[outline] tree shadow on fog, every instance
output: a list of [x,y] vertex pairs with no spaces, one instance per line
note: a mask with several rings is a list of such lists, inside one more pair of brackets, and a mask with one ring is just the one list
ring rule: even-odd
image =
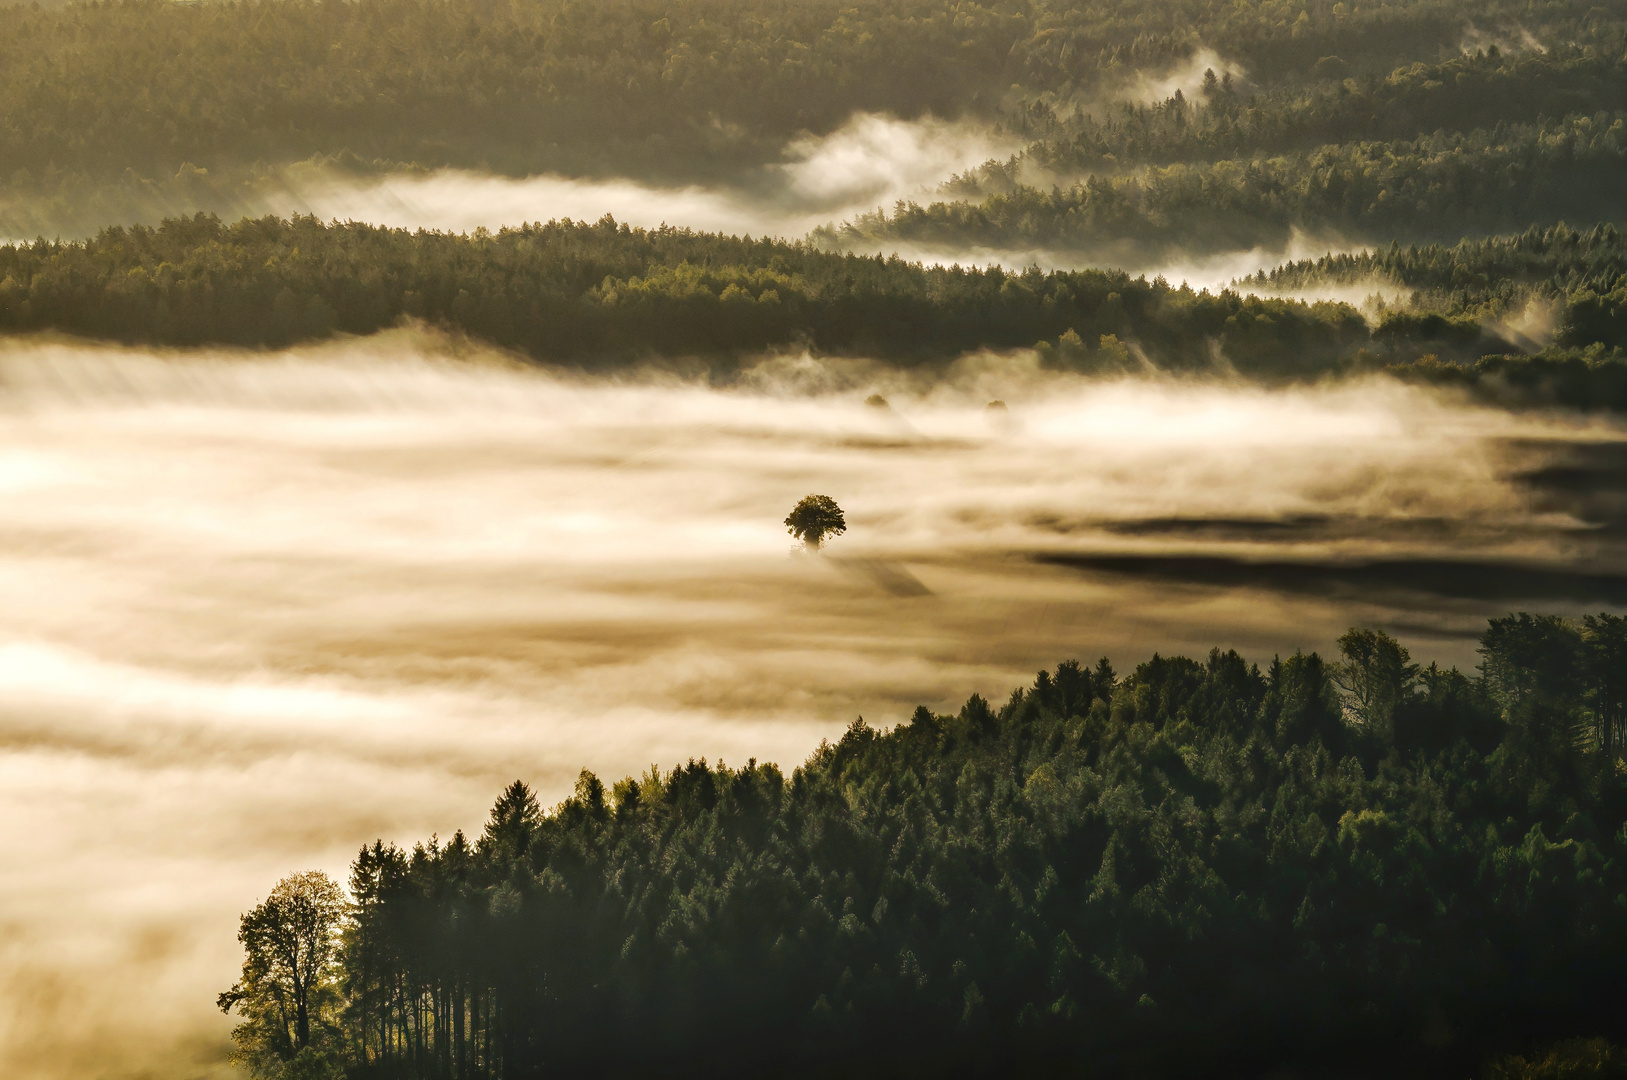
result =
[[902,563],[897,561],[867,558],[828,558],[830,563],[847,575],[877,587],[894,597],[905,598],[932,596],[934,592],[924,584]]
[[1529,494],[1533,509],[1543,512],[1563,513],[1607,533],[1627,533],[1627,444],[1615,442],[1566,442],[1545,447],[1547,460],[1543,465],[1515,473],[1510,479]]

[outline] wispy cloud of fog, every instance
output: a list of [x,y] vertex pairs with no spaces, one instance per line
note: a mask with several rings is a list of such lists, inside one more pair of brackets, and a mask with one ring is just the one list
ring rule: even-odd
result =
[[1312,286],[1266,286],[1243,280],[1262,271],[1269,271],[1288,262],[1316,259],[1329,254],[1353,253],[1364,249],[1339,237],[1292,228],[1285,244],[1175,258],[1150,257],[1136,244],[1105,245],[1101,251],[1088,252],[987,247],[949,247],[882,242],[851,245],[851,250],[864,254],[896,254],[908,260],[940,265],[997,266],[1013,272],[1035,267],[1042,270],[1117,269],[1152,279],[1160,276],[1172,284],[1216,292],[1227,289],[1267,296],[1289,297],[1308,301],[1329,300],[1372,311],[1377,301],[1394,306],[1410,295],[1410,289],[1377,277],[1354,283],[1322,283]]
[[1348,303],[1358,307],[1368,304],[1375,296],[1390,304],[1405,294],[1397,284],[1376,278],[1356,283],[1328,283],[1310,287],[1281,288],[1270,290],[1244,282],[1245,278],[1290,262],[1316,259],[1325,255],[1353,253],[1362,249],[1335,235],[1311,233],[1296,227],[1291,229],[1286,243],[1279,247],[1258,246],[1251,249],[1195,256],[1157,263],[1148,270],[1149,276],[1161,275],[1173,283],[1185,283],[1196,289],[1218,290],[1229,288],[1266,295],[1288,296],[1309,301],[1326,300]]
[[1246,78],[1246,70],[1238,63],[1224,59],[1212,48],[1204,46],[1195,50],[1190,57],[1165,69],[1153,71],[1138,71],[1127,80],[1115,98],[1145,104],[1157,104],[1168,100],[1179,90],[1187,100],[1194,100],[1201,93],[1206,71],[1213,71],[1218,80],[1229,74],[1235,82]]
[[1542,55],[1549,50],[1526,28],[1518,23],[1511,27],[1488,31],[1476,27],[1471,23],[1464,32],[1459,44],[1460,51],[1467,56],[1494,48],[1505,55],[1518,56],[1531,53]]
[[[678,225],[704,231],[797,239],[832,221],[889,206],[900,199],[932,197],[934,188],[947,178],[1011,149],[984,130],[934,121],[909,122],[863,114],[830,136],[801,140],[787,148],[788,161],[771,169],[752,189],[659,188],[624,179],[592,180],[550,176],[510,178],[457,170],[361,177],[317,169],[296,169],[243,213],[312,214],[324,220],[354,220],[389,226],[463,232],[558,218],[592,221],[606,214],[636,226]],[[1097,252],[964,246],[924,246],[894,241],[848,244],[855,253],[893,255],[931,265],[998,266],[1010,270],[1120,269],[1202,289],[1240,288],[1237,279],[1296,260],[1352,249],[1341,239],[1294,229],[1285,245],[1150,261],[1135,244],[1110,245]],[[1405,292],[1384,281],[1358,285],[1329,285],[1272,292],[1310,300],[1337,300],[1371,308],[1375,296],[1393,305]]]
[[[948,710],[974,690],[995,697],[1057,660],[1237,646],[1256,659],[1299,647],[1323,649],[1353,621],[1390,626],[1425,656],[1468,662],[1481,620],[1509,601],[1371,581],[1375,567],[1438,560],[1618,572],[1621,553],[1587,507],[1545,498],[1531,477],[1580,446],[1620,451],[1622,432],[1601,423],[1508,416],[1381,380],[1276,391],[1215,382],[1083,380],[1040,370],[1031,355],[967,357],[941,380],[790,355],[766,360],[732,391],[653,376],[611,384],[560,378],[490,356],[451,358],[436,339],[404,332],[272,355],[160,354],[40,340],[0,347],[0,787],[0,1076],[30,1078],[202,1076],[219,1067],[228,1023],[211,1005],[236,974],[235,920],[285,872],[317,866],[341,875],[354,848],[378,835],[397,842],[479,826],[501,782],[522,776],[554,800],[585,765],[608,777],[693,756],[795,762],[858,715],[888,725],[920,702]],[[851,524],[824,556],[795,555],[779,521],[808,492],[835,496]],[[1548,610],[1599,606],[1574,583],[1530,599]],[[1264,559],[1305,567],[1290,589],[1246,574]],[[1196,555],[1234,568],[1230,584],[1185,572]],[[1347,568],[1368,568],[1360,588],[1342,586]]]
[[1009,140],[998,138],[988,130],[963,123],[949,123],[929,118],[911,122],[870,114],[860,114],[831,135],[794,141],[786,152],[791,161],[784,166],[790,196],[812,205],[835,207],[889,203],[942,182],[948,177],[1019,148]]
[[[36,234],[73,239],[113,223],[149,223],[202,210],[232,221],[245,216],[308,214],[325,221],[354,221],[394,227],[463,233],[553,219],[595,221],[608,213],[621,222],[648,228],[665,224],[728,234],[800,239],[819,227],[910,199],[932,201],[950,178],[1021,149],[1017,142],[977,124],[860,113],[826,136],[805,136],[786,145],[781,161],[744,173],[735,185],[664,187],[629,178],[588,178],[549,174],[517,178],[461,169],[363,174],[318,161],[304,162],[249,176],[214,175],[188,167],[171,182],[82,193],[70,218],[61,217],[61,199],[45,203],[0,191],[0,243],[25,241]],[[1261,269],[1347,247],[1340,239],[1295,231],[1281,250],[1265,246],[1180,260],[1148,259],[1139,244],[1108,245],[1096,252],[996,248],[980,245],[928,247],[890,241],[852,247],[863,254],[880,253],[933,264],[1046,269],[1119,268],[1214,290]],[[1133,86],[1173,87],[1219,62],[1212,50],[1202,49],[1175,70],[1134,77]],[[1215,71],[1241,70],[1221,63]]]
[[1504,318],[1486,320],[1485,324],[1491,331],[1518,348],[1535,351],[1542,348],[1551,342],[1563,315],[1564,303],[1560,298],[1532,296],[1517,310],[1510,311]]
[[244,216],[313,214],[324,220],[352,220],[399,227],[467,232],[559,218],[594,221],[608,213],[625,222],[650,228],[665,223],[707,231],[798,238],[828,221],[926,194],[955,174],[1017,149],[1016,144],[981,126],[926,117],[910,120],[861,112],[832,133],[795,139],[784,147],[779,161],[745,169],[729,184],[662,186],[627,177],[589,178],[550,174],[516,178],[458,169],[368,174],[316,159],[269,170],[211,173],[186,166],[174,177],[159,182],[135,181],[44,196],[0,189],[0,238],[84,237],[109,224],[156,223],[163,218],[205,210],[232,221]]
[[607,213],[634,225],[651,227],[666,223],[700,230],[797,238],[829,220],[923,194],[955,174],[1015,148],[982,127],[927,118],[911,121],[873,114],[859,114],[833,133],[796,139],[786,147],[783,161],[744,177],[739,187],[658,187],[626,179],[583,179],[552,175],[506,178],[459,170],[363,177],[310,168],[288,171],[262,201],[267,213],[311,213],[323,218],[462,232],[557,218],[595,220]]
[[263,198],[263,212],[280,215],[312,214],[324,220],[356,221],[395,227],[462,233],[553,219],[596,220],[608,213],[622,222],[648,228],[670,223],[704,231],[744,234],[800,235],[805,222],[824,220],[822,215],[781,211],[746,197],[701,187],[659,188],[624,179],[591,180],[549,175],[513,178],[447,168],[424,175],[397,173],[371,178],[332,174],[301,177]]

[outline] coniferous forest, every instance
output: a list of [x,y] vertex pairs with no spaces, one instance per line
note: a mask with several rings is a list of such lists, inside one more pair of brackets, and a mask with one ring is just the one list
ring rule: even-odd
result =
[[[270,346],[376,331],[413,317],[510,348],[537,360],[595,373],[687,357],[726,378],[743,360],[777,350],[808,349],[823,355],[868,357],[906,366],[942,365],[968,352],[1036,347],[1044,364],[1062,370],[1114,374],[1138,369],[1131,344],[1171,372],[1213,372],[1220,356],[1228,369],[1269,381],[1386,369],[1402,377],[1475,386],[1486,371],[1499,373],[1486,392],[1507,403],[1627,410],[1627,243],[1613,223],[1428,247],[1390,245],[1365,254],[1289,264],[1253,280],[1286,289],[1393,275],[1413,299],[1373,321],[1347,303],[1302,300],[1228,289],[1215,293],[1113,270],[1008,272],[821,251],[805,243],[699,234],[679,228],[632,229],[607,217],[596,223],[553,222],[467,236],[273,218],[230,225],[202,215],[157,227],[111,228],[82,243],[39,242],[0,250],[0,329],[53,330],[123,341],[156,344]],[[1494,323],[1534,301],[1552,304],[1558,326],[1543,349]]]
[[607,783],[584,769],[571,796],[547,812],[522,781],[503,790],[479,836],[361,848],[350,871],[351,907],[328,909],[336,944],[305,968],[299,1016],[291,1008],[293,975],[254,927],[277,912],[278,896],[244,917],[245,979],[220,1000],[245,1018],[236,1035],[251,1062],[292,1058],[318,1075],[344,1061],[351,1076],[462,1077],[557,1075],[968,1075],[1211,1076],[1350,1067],[1354,1075],[1465,1076],[1535,1037],[1621,1031],[1627,894],[1627,803],[1616,770],[1627,731],[1627,621],[1607,614],[1575,621],[1520,613],[1490,622],[1475,674],[1419,664],[1388,634],[1355,628],[1338,641],[1339,659],[1297,653],[1261,666],[1217,649],[1202,660],[1156,655],[1127,673],[1067,661],[994,705],[975,695],[953,716],[922,709],[887,733],[859,721],[789,774],[772,764],[692,761]]
[[[163,344],[276,345],[425,318],[546,362],[587,368],[679,355],[726,371],[741,354],[799,348],[909,362],[1069,339],[1054,353],[1113,368],[1117,342],[1134,342],[1153,365],[1186,371],[1222,356],[1231,369],[1275,377],[1382,368],[1523,403],[1620,407],[1624,309],[1620,234],[1627,187],[1627,19],[1595,4],[1449,0],[1217,8],[1203,3],[1050,5],[1039,0],[969,5],[913,0],[858,5],[628,0],[613,4],[278,0],[191,4],[125,1],[0,9],[0,236],[43,238],[0,248],[0,326]],[[979,125],[1018,150],[946,179],[933,194],[834,221],[787,243],[547,219],[473,237],[269,217],[253,212],[291,167],[352,181],[454,168],[517,177],[539,172],[751,189],[775,182],[790,147],[868,112]],[[971,269],[986,251],[1112,268],[1286,244],[1298,235],[1350,253],[1260,272],[1248,285],[1268,296],[1345,286],[1321,308],[1170,289],[1137,273],[1089,278],[825,258],[898,245]]]

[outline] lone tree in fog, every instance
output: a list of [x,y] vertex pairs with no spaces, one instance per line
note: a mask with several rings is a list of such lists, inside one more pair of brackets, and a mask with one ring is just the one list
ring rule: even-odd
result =
[[232,1033],[237,1049],[233,1057],[257,1075],[276,1068],[276,1063],[291,1060],[309,1048],[301,1063],[319,1052],[313,1044],[313,1023],[318,1037],[324,1032],[320,1017],[328,998],[337,996],[329,977],[336,958],[347,903],[339,885],[319,870],[291,875],[278,883],[265,901],[241,917],[239,939],[246,952],[241,980],[216,1000],[223,1013],[236,1008],[243,1021]]
[[846,531],[845,519],[841,509],[833,499],[825,495],[809,495],[801,499],[786,518],[784,523],[792,535],[803,542],[808,549],[817,550],[827,536],[840,535]]

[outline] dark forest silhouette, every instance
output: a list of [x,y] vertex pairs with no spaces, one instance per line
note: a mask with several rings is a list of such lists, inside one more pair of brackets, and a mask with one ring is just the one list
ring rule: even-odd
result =
[[[996,708],[975,695],[953,716],[922,709],[888,734],[858,722],[787,777],[774,765],[691,762],[607,785],[584,770],[572,795],[549,813],[521,781],[504,790],[479,837],[362,848],[351,870],[352,907],[301,1066],[359,1077],[503,1077],[706,1073],[710,1075],[998,1075],[1014,1069],[1112,1076],[1211,1076],[1344,1060],[1405,1075],[1467,1075],[1485,1055],[1545,1037],[1621,1032],[1627,879],[1627,797],[1621,756],[1627,712],[1627,620],[1607,615],[1575,621],[1521,614],[1491,621],[1476,674],[1419,665],[1387,634],[1355,629],[1340,640],[1340,662],[1300,653],[1259,667],[1217,649],[1204,660],[1156,656],[1121,678],[1109,664],[1063,663]],[[302,1048],[252,1011],[237,1036],[247,1058],[272,1066]]]
[[[1351,305],[1199,290],[1112,270],[1006,272],[819,251],[813,245],[596,222],[552,222],[466,236],[299,219],[245,220],[232,225],[201,215],[152,228],[110,228],[87,242],[0,246],[0,331],[50,330],[160,345],[279,346],[343,333],[364,334],[416,318],[551,362],[597,372],[684,357],[725,378],[766,351],[800,349],[933,369],[967,352],[1035,346],[1049,366],[1089,373],[1143,371],[1131,348],[1165,371],[1212,373],[1220,356],[1227,370],[1272,381],[1388,367],[1406,377],[1480,385],[1512,404],[1555,402],[1577,408],[1627,408],[1627,241],[1611,224],[1580,231],[1561,227],[1449,247],[1391,247],[1361,258],[1339,257],[1287,266],[1262,283],[1296,287],[1348,284],[1361,270],[1396,276],[1417,301],[1389,312],[1373,326]],[[1554,345],[1529,356],[1487,325],[1534,301],[1552,305],[1557,323]]]

